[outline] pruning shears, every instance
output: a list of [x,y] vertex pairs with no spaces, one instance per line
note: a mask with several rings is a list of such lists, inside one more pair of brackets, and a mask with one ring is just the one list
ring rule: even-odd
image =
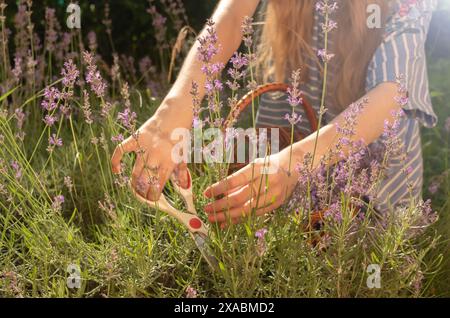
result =
[[164,212],[178,221],[185,226],[200,252],[211,268],[215,270],[218,266],[217,260],[212,254],[208,244],[210,240],[208,228],[205,224],[199,217],[194,204],[193,195],[192,177],[190,171],[188,170],[189,185],[187,189],[183,189],[178,185],[173,176],[170,178],[174,187],[175,192],[180,195],[185,205],[185,209],[182,212],[173,206],[163,193],[158,201],[151,201],[143,197],[132,188],[132,191],[139,201],[153,208]]

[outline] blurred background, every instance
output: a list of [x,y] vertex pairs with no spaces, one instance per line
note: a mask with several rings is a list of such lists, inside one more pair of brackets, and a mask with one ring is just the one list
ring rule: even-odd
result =
[[[150,1],[146,0],[128,0],[96,1],[82,0],[78,3],[82,9],[82,33],[85,38],[92,31],[97,33],[98,53],[107,59],[111,57],[111,48],[108,37],[105,33],[105,7],[109,6],[109,19],[113,21],[111,29],[114,46],[118,53],[125,53],[132,56],[137,60],[144,56],[150,56],[154,62],[160,58],[156,49],[157,42],[155,38],[152,23],[152,18],[148,11],[150,2],[157,7],[159,12],[164,13],[166,7],[161,0]],[[439,8],[435,13],[427,45],[430,58],[450,58],[450,0],[439,0]],[[187,22],[197,32],[201,29],[206,20],[212,13],[219,0],[179,0],[185,5]],[[67,16],[65,9],[71,1],[63,0],[42,0],[34,3],[34,17],[45,17],[45,7],[55,8],[60,22],[64,22]],[[7,18],[13,20],[18,7],[13,4],[19,1],[6,1],[9,5],[6,11]],[[38,32],[45,32],[45,19],[34,21]],[[176,33],[175,28],[168,27],[167,31],[170,39],[177,36],[169,32]],[[167,23],[172,23],[169,18]]]

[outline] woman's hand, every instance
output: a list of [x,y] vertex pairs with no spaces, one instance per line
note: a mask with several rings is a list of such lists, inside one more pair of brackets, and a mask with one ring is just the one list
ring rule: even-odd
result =
[[291,196],[298,180],[298,174],[294,168],[296,161],[292,157],[292,169],[289,173],[289,165],[290,149],[288,148],[281,152],[268,157],[264,159],[258,159],[242,169],[225,179],[209,187],[204,193],[206,197],[216,199],[213,203],[208,204],[205,208],[205,212],[209,215],[209,222],[218,222],[223,229],[229,220],[234,224],[239,223],[243,217],[248,215],[256,208],[256,215],[260,216],[270,212],[279,207]]
[[[136,133],[117,146],[112,157],[112,171],[117,174],[121,172],[121,161],[124,154],[132,152],[136,153],[136,159],[132,173],[131,184],[138,194],[152,201],[158,200],[165,185],[172,173],[180,186],[186,189],[189,185],[189,179],[186,163],[176,164],[172,157],[172,151],[173,147],[178,141],[171,140],[171,135],[174,129],[181,128],[189,128],[191,122],[188,115],[182,116],[179,110],[182,107],[170,107],[163,103],[158,112],[139,128]],[[173,114],[174,109],[178,109],[178,115]]]

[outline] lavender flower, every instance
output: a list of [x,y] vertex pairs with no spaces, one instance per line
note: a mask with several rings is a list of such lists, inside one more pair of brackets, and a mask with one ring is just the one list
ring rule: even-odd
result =
[[22,176],[22,170],[19,163],[16,161],[11,161],[10,165],[13,170],[15,174],[15,179],[20,180]]
[[72,192],[74,186],[73,183],[72,178],[69,176],[65,176],[64,179],[64,183],[65,187],[70,191],[68,192]]
[[302,121],[302,116],[294,112],[294,113],[291,114],[287,113],[284,118],[284,119],[288,121],[290,125],[294,126],[295,125]]
[[266,242],[265,237],[268,232],[269,231],[265,228],[259,229],[261,230],[256,231],[255,236],[257,239],[257,252],[260,257],[262,257],[265,253],[267,248],[266,247]]
[[46,125],[50,127],[51,127],[59,120],[54,116],[50,115],[46,115],[43,120]]
[[321,25],[323,33],[328,33],[332,31],[338,27],[337,22],[333,21],[334,20],[329,19],[327,24],[323,23]]
[[107,194],[105,195],[105,199],[102,203],[102,201],[98,201],[99,207],[102,211],[106,212],[107,215],[114,221],[118,220],[117,219],[117,214],[115,211],[115,206],[112,202],[112,201],[111,197]]
[[53,211],[57,212],[61,212],[63,203],[65,202],[65,197],[63,195],[59,195],[55,197],[54,198],[52,203],[52,207]]
[[13,75],[16,82],[18,82],[21,80],[22,70],[22,61],[23,61],[21,57],[18,56],[14,58],[14,67],[11,72],[12,72]]
[[252,35],[253,37],[254,30],[252,25],[253,23],[253,18],[246,16],[244,19],[242,26],[242,31],[243,39],[245,46],[249,48],[252,46],[253,42]]
[[47,147],[47,151],[50,152],[52,152],[55,148],[56,147],[61,147],[63,146],[63,142],[61,138],[58,138],[56,134],[53,134],[49,139],[49,146]]
[[337,2],[328,3],[330,2],[327,0],[324,1],[318,1],[316,4],[316,11],[317,11],[323,15],[329,15],[331,14],[338,9],[338,5]]
[[212,58],[218,53],[220,48],[217,47],[218,39],[216,31],[214,22],[209,19],[206,24],[207,28],[206,29],[206,33],[207,33],[204,37],[200,37],[198,40],[200,44],[197,55],[198,59],[202,62],[206,64],[211,62]]
[[288,101],[291,107],[294,108],[299,105],[303,103],[302,97],[301,97],[303,93],[299,90],[301,75],[301,69],[297,69],[299,70],[293,71],[291,78],[291,87],[289,87],[287,91],[288,95]]
[[55,49],[55,44],[57,41],[58,33],[57,33],[55,28],[57,27],[58,22],[55,15],[55,9],[50,8],[46,8],[45,12],[46,28],[46,37],[45,42],[46,44],[45,49],[49,52],[53,52]]
[[20,131],[23,127],[23,126],[25,119],[26,115],[25,114],[21,108],[17,108],[15,111],[15,117],[17,121],[17,127]]
[[193,287],[189,286],[186,289],[186,298],[197,298],[197,292]]
[[268,230],[265,228],[263,228],[261,229],[257,231],[256,230],[255,237],[259,239],[264,239],[266,234],[268,233]]
[[101,115],[103,118],[107,118],[109,116],[111,109],[112,111],[113,105],[109,102],[102,102],[101,105]]
[[158,47],[162,49],[164,49],[168,48],[168,45],[166,40],[167,28],[166,24],[167,20],[167,18],[166,18],[159,13],[155,5],[153,4],[154,0],[149,0],[150,8],[146,11],[151,15],[152,19],[152,24],[153,26],[156,31],[155,33],[155,37],[158,43]]
[[59,99],[61,98],[61,92],[55,87],[46,87],[44,91],[44,98],[41,104],[41,105],[46,111],[51,112],[55,110],[58,106]]
[[330,53],[324,49],[319,49],[317,55],[321,58],[324,63],[329,63],[331,60],[335,55],[336,54]]
[[339,224],[340,223],[341,223],[343,219],[341,210],[341,206],[340,202],[336,202],[331,205],[330,206],[328,210],[324,213],[324,217],[332,220]]
[[248,65],[249,63],[249,61],[247,57],[241,53],[235,52],[230,61],[232,64],[234,69],[238,70]]
[[126,108],[123,112],[119,112],[117,118],[124,127],[128,128],[132,128],[133,126],[133,124],[137,116],[136,113],[132,112],[129,108]]
[[88,92],[85,90],[83,91],[84,101],[82,108],[85,119],[85,122],[89,125],[91,125],[93,123],[92,114],[90,103],[89,96]]
[[120,72],[119,57],[115,52],[113,55],[113,65],[111,68],[110,74],[113,81],[117,81],[119,80],[121,76]]
[[63,77],[63,85],[68,88],[71,89],[73,88],[75,83],[78,78],[79,74],[79,72],[76,66],[70,58],[68,61],[64,63],[64,67],[61,73]]
[[92,90],[96,95],[97,97],[102,98],[104,97],[107,86],[102,77],[97,69],[97,67],[94,63],[94,59],[91,53],[84,51],[83,54],[83,60],[87,67],[86,82],[90,84]]
[[111,137],[111,141],[115,143],[120,143],[124,141],[124,136],[121,134],[119,134],[119,135]]

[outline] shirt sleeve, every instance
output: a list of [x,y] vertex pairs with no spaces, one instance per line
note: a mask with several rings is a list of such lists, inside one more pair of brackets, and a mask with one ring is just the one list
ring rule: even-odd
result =
[[417,119],[424,127],[434,127],[437,122],[437,117],[433,110],[429,89],[425,48],[425,44],[433,11],[437,5],[437,0],[398,0],[394,2],[393,15],[387,23],[383,41],[376,51],[369,65],[366,82],[366,90],[369,91],[383,82],[396,82],[401,75],[408,91],[409,101],[403,108],[408,117]]

